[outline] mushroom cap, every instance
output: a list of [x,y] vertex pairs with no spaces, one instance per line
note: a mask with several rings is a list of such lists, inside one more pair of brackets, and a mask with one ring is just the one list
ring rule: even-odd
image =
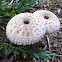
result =
[[42,20],[44,24],[45,22],[46,29],[46,33],[50,33],[55,32],[58,30],[59,30],[60,26],[60,22],[57,16],[51,12],[46,10],[39,10],[33,13],[41,22]]
[[42,21],[36,20],[34,15],[33,17],[33,14],[29,13],[28,13],[21,13],[17,15],[12,18],[8,23],[6,29],[6,33],[7,37],[11,42],[16,44],[19,45],[29,45],[37,42],[42,39],[40,38],[45,34],[46,30],[44,24],[42,24]]

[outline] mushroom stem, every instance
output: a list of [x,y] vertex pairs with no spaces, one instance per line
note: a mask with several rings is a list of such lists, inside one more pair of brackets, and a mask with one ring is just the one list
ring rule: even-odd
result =
[[59,15],[61,11],[61,10],[59,7],[58,12]]
[[49,49],[50,52],[50,45],[49,36],[47,34],[47,45]]

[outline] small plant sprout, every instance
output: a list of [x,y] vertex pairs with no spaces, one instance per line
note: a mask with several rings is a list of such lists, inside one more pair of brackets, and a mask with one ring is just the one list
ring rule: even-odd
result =
[[[60,22],[57,16],[51,12],[46,10],[39,10],[35,12],[34,11],[34,15],[41,21],[43,21],[44,24],[45,22],[46,31],[47,35],[49,33],[56,32],[60,29]],[[49,44],[49,39],[48,35],[47,36],[48,42]]]
[[14,1],[17,3],[18,3],[19,0]]
[[12,0],[8,5],[8,7],[11,6],[14,0]]
[[42,21],[36,19],[34,15],[30,13],[21,13],[17,15],[12,18],[8,23],[6,29],[6,34],[10,41],[18,45],[28,45],[33,44],[39,41],[40,39],[41,41],[41,36],[42,38],[46,31],[44,24],[43,25]]

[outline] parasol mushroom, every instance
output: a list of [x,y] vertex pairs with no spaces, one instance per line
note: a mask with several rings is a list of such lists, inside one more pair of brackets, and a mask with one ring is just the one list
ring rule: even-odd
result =
[[[60,28],[60,22],[57,16],[51,12],[46,10],[39,10],[33,13],[34,15],[35,16],[36,16],[38,20],[43,21],[43,23],[44,23],[46,28],[46,32],[47,34],[54,32],[57,32]],[[47,36],[48,41],[49,43],[49,39],[48,35]]]
[[21,13],[17,15],[12,18],[8,23],[6,29],[6,34],[8,39],[12,42],[18,45],[28,45],[33,44],[39,41],[40,39],[41,41],[41,36],[42,38],[46,31],[44,24],[43,25],[42,21],[36,19],[34,15],[31,13]]

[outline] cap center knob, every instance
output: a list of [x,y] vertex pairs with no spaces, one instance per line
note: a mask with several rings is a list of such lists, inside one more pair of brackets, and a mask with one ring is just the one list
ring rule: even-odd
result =
[[25,19],[24,24],[29,24],[29,22],[30,21],[26,20]]
[[49,17],[48,16],[44,16],[45,19],[49,19]]

